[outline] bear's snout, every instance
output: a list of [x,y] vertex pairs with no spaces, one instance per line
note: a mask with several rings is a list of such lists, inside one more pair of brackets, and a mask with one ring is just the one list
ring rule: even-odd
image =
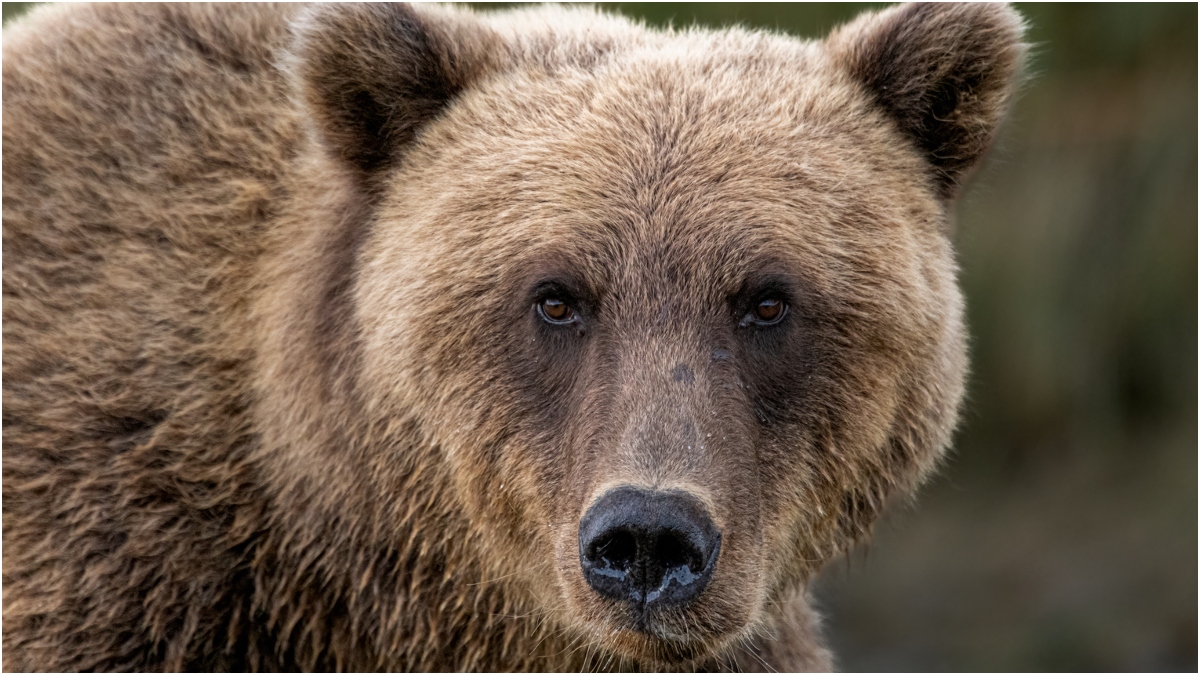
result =
[[609,491],[598,499],[581,519],[579,530],[580,561],[584,576],[591,588],[604,597],[629,603],[642,612],[657,606],[689,604],[701,594],[711,578],[719,557],[721,534],[698,498],[681,491],[655,491],[623,485]]

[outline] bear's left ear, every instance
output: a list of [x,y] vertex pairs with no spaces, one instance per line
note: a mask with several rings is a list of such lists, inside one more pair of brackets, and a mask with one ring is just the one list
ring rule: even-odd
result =
[[908,4],[865,15],[832,33],[825,44],[834,60],[865,86],[875,100],[924,154],[931,167],[941,197],[952,198],[964,175],[990,146],[996,128],[1006,111],[1025,52],[1023,19],[1008,5],[986,4]]
[[497,68],[505,50],[500,38],[467,10],[391,3],[374,4],[332,3],[306,9],[293,24],[295,39],[287,64],[306,110],[328,150],[368,180],[394,164],[421,127],[437,116],[469,84]]

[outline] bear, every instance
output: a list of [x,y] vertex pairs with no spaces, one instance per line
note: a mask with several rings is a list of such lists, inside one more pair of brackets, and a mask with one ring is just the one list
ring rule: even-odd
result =
[[912,494],[949,447],[967,377],[966,333],[952,241],[955,198],[992,143],[1021,75],[1023,19],[1007,5],[901,5],[863,14],[819,41],[742,28],[659,30],[592,9],[543,6],[488,13],[423,4],[43,6],[5,31],[3,69],[3,666],[9,670],[830,670],[834,665],[808,590],[823,564],[866,538],[885,504]]

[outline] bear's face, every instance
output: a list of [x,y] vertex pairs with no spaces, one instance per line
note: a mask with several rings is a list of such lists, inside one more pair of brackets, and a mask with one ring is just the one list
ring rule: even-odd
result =
[[[934,124],[915,140],[886,96],[876,93],[863,59],[905,59],[903,48],[870,57],[872,40],[915,40],[894,26],[931,19],[895,10],[852,25],[822,45],[742,32],[664,36],[639,33],[627,48],[548,65],[506,65],[463,86],[393,164],[359,161],[376,201],[359,256],[353,301],[361,338],[361,383],[367,415],[412,417],[451,465],[458,497],[478,530],[479,546],[498,574],[515,575],[553,619],[618,653],[640,660],[674,662],[702,657],[753,630],[767,608],[808,578],[822,562],[864,534],[887,496],[915,485],[946,447],[966,369],[961,304],[947,232],[946,199],[963,167],[927,155],[940,139]],[[994,92],[981,88],[927,96],[927,108],[945,100],[989,102],[993,126],[1014,68],[1005,61]],[[976,21],[1013,22],[1012,16],[980,10]]]

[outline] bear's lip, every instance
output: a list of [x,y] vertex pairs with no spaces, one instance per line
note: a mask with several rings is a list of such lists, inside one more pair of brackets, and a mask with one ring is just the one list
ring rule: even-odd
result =
[[677,608],[663,608],[663,611],[631,612],[601,620],[598,625],[592,622],[587,631],[614,652],[639,662],[676,666],[695,662],[713,657],[734,636],[740,633],[740,626],[729,631],[711,633],[699,629],[693,617],[687,616],[688,611]]
[[698,636],[693,632],[677,631],[652,618],[647,618],[642,626],[633,626],[619,628],[611,633],[606,641],[611,650],[641,663],[674,666],[692,663],[712,657],[717,650],[717,646],[726,642],[718,637]]

